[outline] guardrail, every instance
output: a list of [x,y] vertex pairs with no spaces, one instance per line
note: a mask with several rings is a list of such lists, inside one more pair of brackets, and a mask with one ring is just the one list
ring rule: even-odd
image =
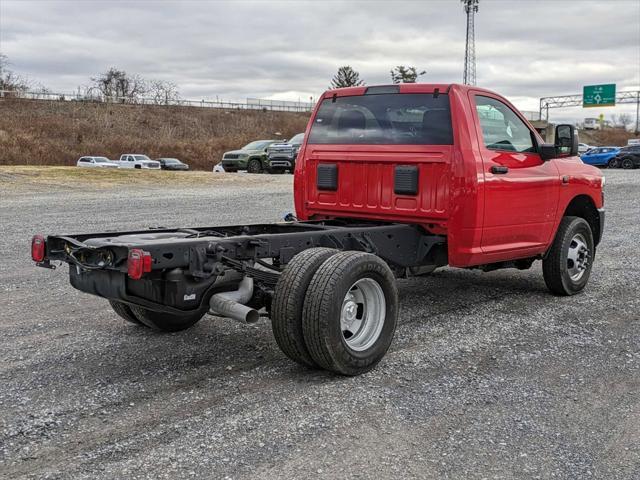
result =
[[234,102],[202,100],[173,99],[162,101],[152,98],[130,98],[108,97],[97,95],[90,95],[79,93],[72,94],[66,93],[40,92],[28,92],[0,90],[0,99],[4,98],[34,100],[61,101],[138,105],[171,106],[185,106],[205,108],[233,109],[244,110],[262,110],[296,112],[310,112],[314,104],[303,102],[292,102],[261,99],[249,99],[245,102]]

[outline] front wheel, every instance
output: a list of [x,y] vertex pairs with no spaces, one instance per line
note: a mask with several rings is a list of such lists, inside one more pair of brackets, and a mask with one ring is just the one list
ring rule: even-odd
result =
[[181,315],[176,315],[164,312],[159,312],[132,305],[130,308],[136,318],[145,325],[156,330],[166,332],[175,332],[184,330],[196,324],[204,315],[200,312]]
[[380,258],[370,253],[347,251],[338,253],[328,258],[315,273],[306,292],[302,317],[304,340],[310,355],[320,367],[339,374],[352,376],[364,373],[375,367],[385,355],[392,342],[397,320],[398,308],[398,295],[394,276],[388,265]]
[[546,257],[543,261],[543,274],[546,285],[553,294],[561,296],[567,296],[576,294],[583,290],[589,279],[595,253],[595,248],[592,231],[588,223],[581,217],[567,216],[562,219],[553,243]]
[[623,169],[633,169],[634,167],[634,163],[632,159],[627,157],[628,158],[623,158],[621,161],[621,165]]
[[260,160],[258,159],[253,159],[249,161],[247,168],[248,173],[256,174],[261,173],[262,173],[262,165]]

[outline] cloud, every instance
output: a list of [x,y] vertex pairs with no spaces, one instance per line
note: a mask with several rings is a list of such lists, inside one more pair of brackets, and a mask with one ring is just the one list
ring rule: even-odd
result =
[[[0,51],[9,56],[15,70],[57,91],[68,92],[89,82],[89,78],[112,66],[147,77],[175,81],[184,98],[241,100],[247,97],[306,99],[322,92],[339,66],[348,64],[357,69],[368,84],[389,83],[389,69],[398,64],[414,65],[428,72],[423,81],[461,82],[466,22],[461,4],[456,1],[196,1],[105,1],[1,0],[0,5]],[[583,84],[617,83],[619,89],[640,88],[640,1],[628,0],[558,2],[554,0],[520,1],[482,0],[476,22],[477,82],[517,100],[520,108],[536,109],[540,96],[579,93]]]

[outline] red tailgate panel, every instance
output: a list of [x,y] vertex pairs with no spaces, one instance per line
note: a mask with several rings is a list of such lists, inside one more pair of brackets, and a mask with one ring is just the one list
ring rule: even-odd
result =
[[[322,145],[307,145],[307,163],[304,170],[307,196],[306,208],[309,215],[354,216],[376,218],[387,217],[391,220],[408,219],[422,224],[430,219],[442,219],[448,216],[448,178],[452,146],[381,146],[369,147],[361,145],[356,146]],[[418,193],[414,195],[394,194],[394,170],[397,165],[415,165],[418,169]],[[335,164],[338,169],[338,187],[336,191],[317,190],[317,166],[322,163]]]

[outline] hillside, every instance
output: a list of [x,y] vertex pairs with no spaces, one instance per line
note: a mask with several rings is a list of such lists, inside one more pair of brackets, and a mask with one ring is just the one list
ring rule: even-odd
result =
[[580,130],[579,135],[580,141],[595,146],[626,146],[629,139],[638,137],[634,133],[620,128],[614,128],[616,129],[594,130]]
[[265,138],[286,138],[304,130],[308,119],[308,114],[281,112],[236,110],[190,107],[128,105],[0,99],[0,165],[73,165],[81,155],[99,155],[117,159],[122,153],[144,153],[152,157],[176,157],[188,163],[195,169],[211,169],[225,151],[237,148],[253,140]]

